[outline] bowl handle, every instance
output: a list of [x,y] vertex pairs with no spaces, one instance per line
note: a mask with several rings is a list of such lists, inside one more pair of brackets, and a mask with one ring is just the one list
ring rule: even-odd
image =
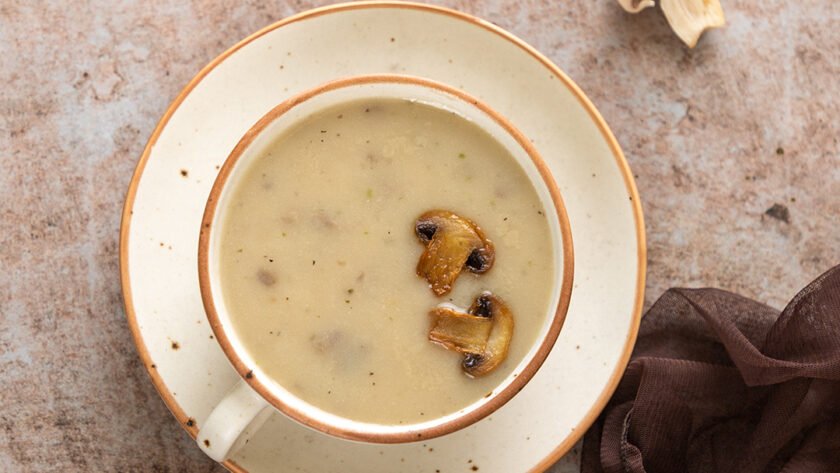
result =
[[259,429],[271,414],[273,410],[267,402],[243,380],[239,380],[236,385],[213,410],[200,428],[196,440],[199,447],[210,457],[217,462],[221,462],[230,457],[247,442],[251,435]]

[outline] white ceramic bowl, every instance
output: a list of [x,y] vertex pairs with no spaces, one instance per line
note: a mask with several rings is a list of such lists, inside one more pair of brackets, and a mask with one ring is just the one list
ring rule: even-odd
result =
[[[312,428],[334,436],[365,442],[394,443],[421,440],[446,434],[472,424],[496,410],[521,390],[539,368],[557,339],[567,311],[571,293],[573,269],[573,253],[569,223],[559,190],[547,167],[530,142],[503,117],[478,100],[452,87],[417,77],[394,75],[372,75],[352,77],[331,82],[302,93],[280,104],[265,115],[245,134],[223,165],[209,196],[200,232],[199,251],[199,275],[202,298],[212,328],[221,347],[244,381],[216,408],[202,428],[196,441],[213,459],[224,460],[246,432],[255,430],[270,405],[292,418]],[[535,344],[508,377],[487,396],[452,414],[418,423],[401,425],[386,425],[362,422],[337,416],[316,407],[293,394],[263,372],[238,339],[232,326],[220,283],[218,254],[219,234],[216,223],[223,220],[232,191],[257,156],[279,136],[291,127],[317,111],[348,101],[375,98],[395,98],[413,100],[455,112],[485,130],[507,149],[523,169],[533,184],[546,211],[553,245],[555,283],[548,311]]]

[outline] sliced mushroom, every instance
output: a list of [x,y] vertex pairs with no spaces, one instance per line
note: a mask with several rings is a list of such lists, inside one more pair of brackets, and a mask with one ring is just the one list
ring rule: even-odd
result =
[[686,45],[693,48],[705,30],[712,28],[718,28],[724,26],[726,22],[723,10],[719,0],[660,0],[660,6],[668,22],[673,30]]
[[475,377],[485,375],[492,371],[506,359],[514,328],[514,322],[513,315],[506,303],[500,298],[489,292],[485,292],[477,298],[469,310],[471,314],[490,318],[493,323],[484,351],[471,358],[467,357],[463,360],[462,366],[466,373]]
[[439,344],[445,348],[465,354],[483,352],[493,325],[489,318],[475,316],[452,307],[440,306],[429,312],[433,319],[432,328],[429,333],[429,340]]
[[492,267],[494,260],[494,247],[491,241],[487,239],[480,227],[470,220],[447,210],[433,210],[420,215],[415,224],[415,232],[422,243],[426,245],[426,249],[421,256],[416,269],[417,274],[428,281],[434,293],[439,296],[447,294],[465,266],[472,273],[484,273]]
[[466,313],[460,311],[450,306],[440,306],[430,312],[433,321],[429,336],[429,340],[451,350],[463,354],[462,369],[470,377],[480,377],[492,372],[506,359],[514,328],[513,314],[503,300],[489,292],[485,292],[477,297]]

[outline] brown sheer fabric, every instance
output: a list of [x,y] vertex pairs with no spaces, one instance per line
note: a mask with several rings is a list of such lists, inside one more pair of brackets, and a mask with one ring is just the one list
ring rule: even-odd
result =
[[840,472],[840,265],[816,279],[795,297],[781,314],[766,305],[717,289],[670,289],[654,304],[642,320],[638,342],[619,387],[602,415],[585,436],[582,473],[759,473]]

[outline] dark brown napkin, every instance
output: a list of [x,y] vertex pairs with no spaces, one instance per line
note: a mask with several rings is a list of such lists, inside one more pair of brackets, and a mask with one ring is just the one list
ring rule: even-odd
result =
[[680,473],[684,472],[745,473],[840,472],[840,265],[825,273],[796,295],[781,314],[764,304],[718,289],[670,289],[651,307],[641,323],[639,338],[626,372],[607,408],[584,438],[582,473]]

